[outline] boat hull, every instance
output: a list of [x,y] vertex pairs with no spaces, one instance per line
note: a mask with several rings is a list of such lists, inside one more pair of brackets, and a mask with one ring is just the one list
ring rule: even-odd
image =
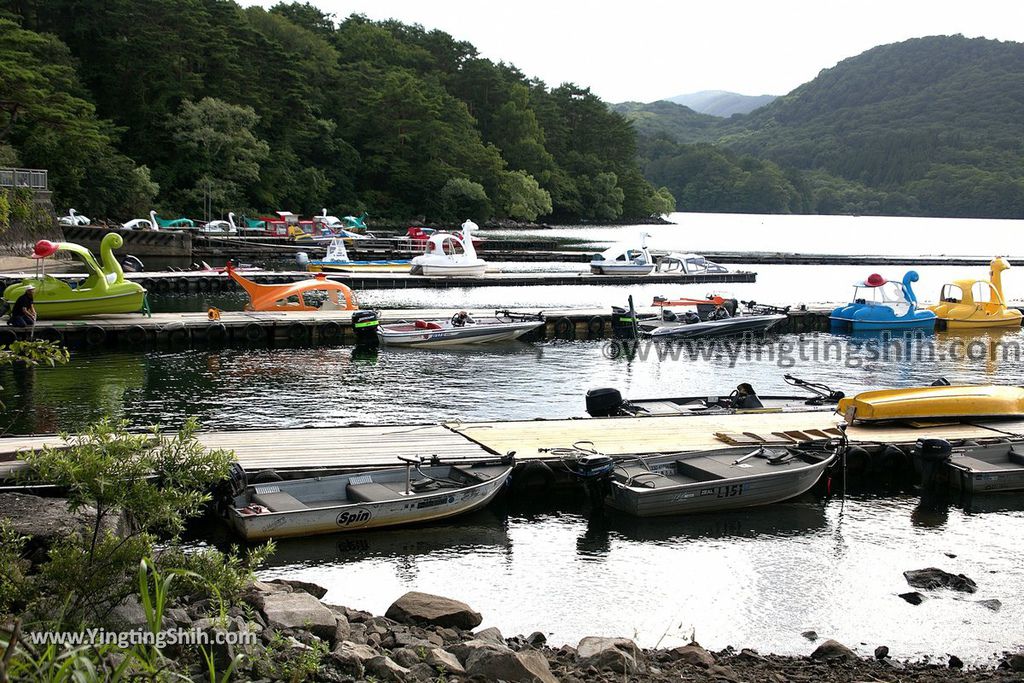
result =
[[[657,517],[712,512],[777,503],[802,495],[813,487],[836,458],[834,453],[818,462],[801,464],[793,468],[780,467],[778,471],[754,473],[747,476],[731,476],[718,479],[653,487],[631,485],[619,479],[613,480],[611,492],[605,500],[609,507],[637,517]],[[648,460],[651,470],[670,469],[674,466],[671,461],[663,457]],[[742,451],[730,449],[721,451],[732,457]]]
[[137,312],[143,309],[146,294],[145,290],[138,291],[133,289],[132,291],[78,299],[41,300],[37,298],[35,302],[35,306],[39,320],[50,320],[76,318],[86,316]]
[[591,273],[599,275],[647,275],[654,271],[655,264],[620,264],[608,263],[606,264],[591,262]]
[[950,485],[969,494],[994,493],[1017,491],[1024,491],[1024,445],[1020,442],[1000,443],[982,446],[970,447],[962,452],[954,452],[947,464],[950,472],[949,481]]
[[[228,512],[229,521],[235,530],[248,541],[276,538],[296,537],[420,524],[446,519],[471,512],[487,505],[502,489],[511,472],[511,466],[507,466],[493,478],[474,485],[405,497],[397,494],[394,499],[377,501],[356,501],[297,510],[256,514],[243,514],[239,508],[231,507]],[[270,488],[286,489],[289,482],[283,482]],[[369,475],[350,475],[351,478]],[[380,473],[369,473],[377,478]]]
[[688,324],[662,321],[640,325],[653,337],[689,338],[723,336],[747,333],[765,332],[786,318],[786,315],[778,314],[770,315],[740,316],[719,320]]
[[355,261],[347,263],[319,263],[311,262],[308,266],[308,272],[408,272],[410,265],[409,261],[394,261],[366,262]]
[[452,326],[439,329],[416,328],[411,325],[382,325],[378,327],[378,337],[382,344],[390,346],[421,347],[439,347],[512,341],[543,325],[543,321],[522,322],[495,324],[481,323],[459,327]]
[[841,399],[837,411],[849,420],[869,422],[914,419],[936,419],[1002,417],[1006,418],[1024,416],[1024,387],[985,385],[981,386],[941,386],[883,390],[864,392],[853,397]]
[[481,276],[485,274],[486,270],[486,264],[472,265],[444,265],[435,264],[431,265],[415,265],[410,269],[410,273],[415,275],[432,276]]

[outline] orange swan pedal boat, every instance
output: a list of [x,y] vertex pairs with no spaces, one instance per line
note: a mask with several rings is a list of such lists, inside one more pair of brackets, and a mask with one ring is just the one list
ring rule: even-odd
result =
[[[342,283],[328,280],[322,272],[310,279],[282,284],[259,284],[242,276],[229,264],[226,270],[227,274],[245,290],[251,300],[244,310],[253,311],[315,311],[338,310],[358,310],[358,304],[351,289]],[[316,293],[307,301],[306,295]]]

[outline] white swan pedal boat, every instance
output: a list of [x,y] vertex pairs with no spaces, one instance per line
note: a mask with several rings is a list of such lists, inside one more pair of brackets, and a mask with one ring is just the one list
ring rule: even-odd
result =
[[451,518],[484,507],[499,493],[514,468],[510,457],[500,462],[468,464],[423,464],[418,460],[399,457],[407,466],[374,471],[247,485],[235,492],[226,511],[229,524],[247,540],[303,536],[415,524]]
[[542,314],[524,314],[507,311],[496,311],[493,319],[474,320],[463,312],[457,313],[448,320],[429,321],[419,320],[378,326],[377,332],[379,340],[383,345],[418,347],[432,347],[512,341],[544,325],[545,320]]

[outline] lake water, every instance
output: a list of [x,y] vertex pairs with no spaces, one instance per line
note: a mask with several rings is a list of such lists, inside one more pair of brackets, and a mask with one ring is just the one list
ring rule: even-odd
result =
[[[597,514],[571,499],[540,509],[498,509],[430,528],[284,542],[263,575],[310,579],[330,589],[327,600],[380,613],[407,589],[434,592],[465,600],[507,635],[543,630],[555,646],[589,635],[630,636],[645,646],[678,644],[692,633],[707,647],[746,646],[780,653],[807,654],[814,646],[799,635],[809,628],[870,654],[876,645],[887,644],[898,659],[955,653],[969,662],[992,661],[999,651],[1024,646],[1019,530],[1024,520],[1024,497],[1015,495],[923,508],[914,494],[853,491],[847,501],[814,499],[721,515],[644,522]],[[14,434],[76,429],[106,414],[139,426],[159,423],[170,429],[194,414],[208,430],[370,423],[582,417],[586,389],[614,385],[628,397],[721,393],[746,380],[763,393],[788,391],[781,375],[787,372],[852,393],[871,388],[925,384],[943,376],[958,382],[1022,383],[1024,365],[1020,354],[1004,357],[920,357],[917,350],[974,342],[981,348],[1020,349],[1020,330],[966,339],[941,334],[912,344],[910,353],[874,358],[844,337],[783,335],[694,358],[611,359],[603,342],[518,343],[478,349],[358,351],[349,347],[281,349],[268,348],[75,354],[67,367],[0,372],[6,423]],[[688,236],[677,249],[764,249],[807,252],[938,253],[942,240],[969,232],[977,242],[944,253],[1012,253],[1021,222],[809,217],[686,216],[679,226],[564,229],[599,238],[641,229]],[[379,291],[360,292],[363,305],[379,307],[602,307],[622,303],[630,293],[642,304],[655,295],[701,296],[705,289],[639,285],[628,288],[554,287]],[[765,266],[756,285],[731,285],[738,297],[778,303],[846,301],[852,281],[866,276],[866,267]],[[908,589],[901,572],[929,566],[967,574],[980,585],[975,596],[936,592],[915,608],[896,596]],[[950,276],[984,275],[985,268],[922,268],[922,299]],[[156,309],[198,310],[209,301],[194,297],[153,297]],[[225,308],[242,308],[238,295],[219,295],[209,300]],[[910,234],[923,229],[934,248],[914,248]],[[994,612],[976,601],[1000,599],[1002,608]],[[1007,288],[1016,287],[1012,270],[1006,275]],[[838,348],[838,360],[819,351]]]

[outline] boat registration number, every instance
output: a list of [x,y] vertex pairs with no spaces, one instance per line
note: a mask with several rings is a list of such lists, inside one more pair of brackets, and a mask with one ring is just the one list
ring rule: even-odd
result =
[[729,498],[743,495],[746,485],[744,484],[731,484],[720,486],[701,489],[700,496],[714,496],[717,498]]

